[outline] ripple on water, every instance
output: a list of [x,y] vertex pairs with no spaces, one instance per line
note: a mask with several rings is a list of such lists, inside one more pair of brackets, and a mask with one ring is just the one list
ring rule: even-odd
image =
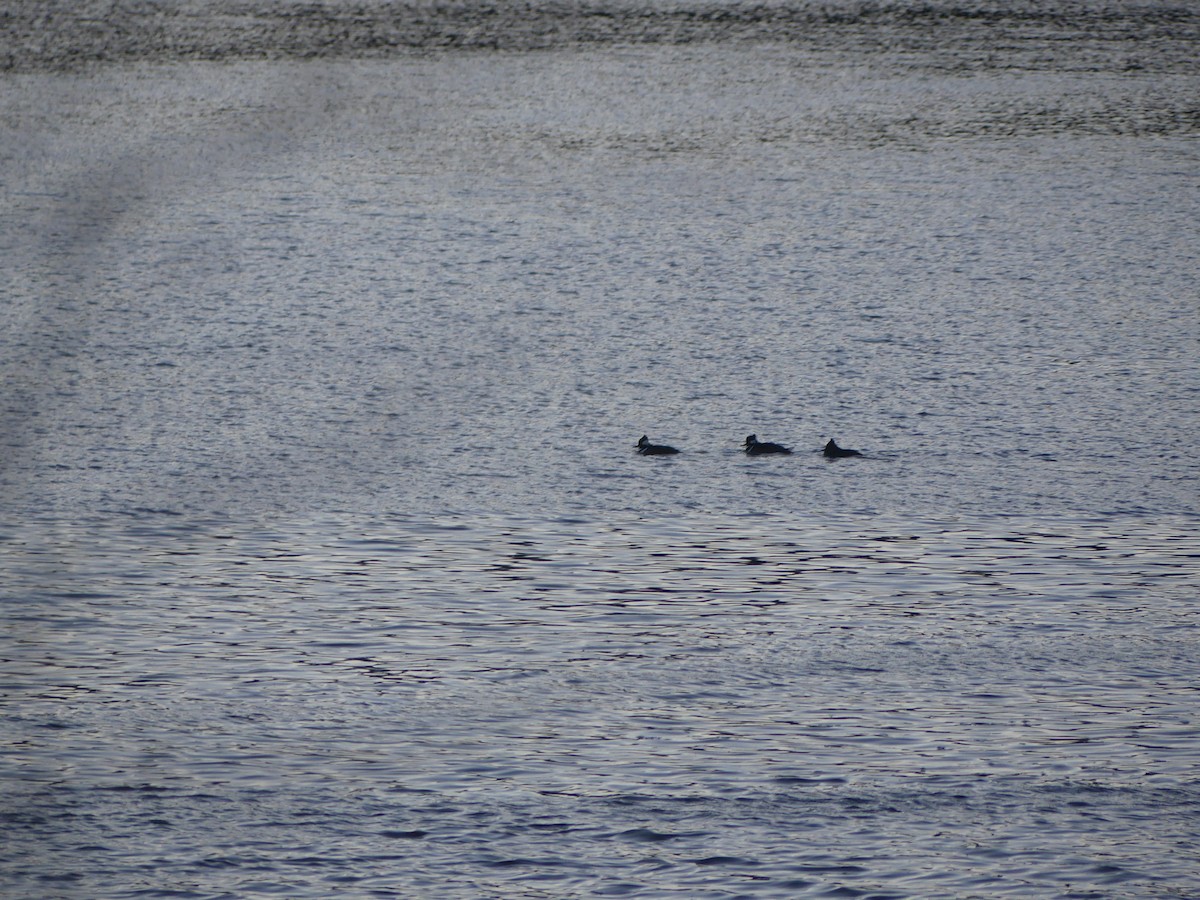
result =
[[[1196,539],[1188,526],[1070,522],[1035,530],[1018,521],[787,524],[777,520],[704,518],[668,523],[394,518],[327,521],[297,528],[172,527],[147,540],[150,525],[51,532],[21,528],[0,546],[13,595],[40,601],[53,571],[50,601],[6,605],[6,781],[23,785],[2,810],[15,841],[2,863],[15,884],[47,886],[87,846],[103,843],[110,868],[77,878],[90,891],[103,871],[127,884],[152,864],[173,884],[252,885],[256,870],[296,895],[317,895],[352,870],[355,888],[409,893],[439,883],[448,895],[511,892],[536,883],[567,893],[762,890],[818,895],[1120,890],[1131,897],[1196,882],[1184,861],[1160,848],[1186,844],[1198,806],[1194,723]],[[303,861],[332,842],[345,851],[319,866]],[[71,568],[51,567],[52,545],[71,546]],[[136,547],[145,577],[124,577]],[[378,842],[403,843],[402,865]],[[148,825],[167,843],[142,848]],[[36,869],[20,852],[41,843]]]

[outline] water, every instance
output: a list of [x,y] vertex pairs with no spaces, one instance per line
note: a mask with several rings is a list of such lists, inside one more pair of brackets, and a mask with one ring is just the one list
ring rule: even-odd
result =
[[[85,4],[63,9],[49,38],[34,5],[13,8],[1,104],[0,563],[3,579],[0,895],[16,897],[794,897],[1200,897],[1197,591],[1197,241],[1195,12],[1165,4],[1004,10],[988,7],[646,6],[388,9],[207,4],[131,10],[123,28]],[[749,459],[737,449],[748,432],[793,446],[792,457]],[[632,452],[641,433],[685,451],[665,460]],[[831,436],[866,456],[827,462],[818,450]]]
[[114,537],[74,534],[49,547],[20,532],[8,538],[5,557],[19,583],[47,585],[10,613],[19,670],[7,665],[9,747],[6,869],[15,895],[62,896],[667,896],[1186,896],[1196,888],[1196,569],[1200,540],[1180,522],[1114,530],[1109,522],[991,526],[890,521],[793,524],[727,517],[664,521],[328,519],[262,530],[143,518]]

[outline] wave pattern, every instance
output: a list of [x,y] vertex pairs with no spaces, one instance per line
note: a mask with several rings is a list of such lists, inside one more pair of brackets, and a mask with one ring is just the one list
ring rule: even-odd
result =
[[5,882],[30,895],[142,896],[286,893],[290,896],[657,896],[672,890],[694,896],[1184,896],[1200,888],[1186,852],[1200,807],[1194,722],[1197,677],[1195,534],[1186,524],[986,521],[793,523],[751,516],[670,523],[448,519],[331,520],[295,527],[202,524],[148,514],[122,528],[9,532],[0,555],[19,606],[7,602],[3,645],[7,746],[0,759],[8,790],[0,815],[8,837],[0,863]]
[[199,60],[372,57],[400,52],[454,49],[524,51],[620,44],[690,44],[704,42],[782,42],[842,56],[908,58],[913,65],[944,70],[1003,69],[1194,72],[1194,48],[1200,36],[1200,13],[1193,3],[1074,4],[1070,3],[839,3],[779,2],[742,5],[713,2],[645,3],[434,3],[406,2],[295,3],[278,0],[122,4],[118,14],[109,2],[25,2],[10,4],[0,20],[10,37],[0,57],[0,68],[29,71],[133,60]]

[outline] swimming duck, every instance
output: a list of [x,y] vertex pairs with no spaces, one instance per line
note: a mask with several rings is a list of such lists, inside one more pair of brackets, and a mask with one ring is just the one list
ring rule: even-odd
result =
[[642,455],[670,455],[679,453],[680,451],[673,447],[666,445],[658,445],[650,443],[648,436],[643,435],[639,440],[636,446],[637,451]]
[[839,447],[833,439],[830,439],[823,449],[824,456],[828,458],[839,458],[863,455],[857,450]]
[[791,450],[779,444],[770,442],[760,442],[754,433],[746,437],[744,445],[744,451],[749,455],[778,454],[791,454]]

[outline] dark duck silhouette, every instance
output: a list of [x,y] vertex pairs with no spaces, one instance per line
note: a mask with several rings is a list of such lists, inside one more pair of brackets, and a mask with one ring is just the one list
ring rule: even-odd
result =
[[857,450],[839,447],[833,439],[829,439],[823,450],[824,456],[828,458],[839,458],[861,456],[862,454]]
[[647,436],[643,435],[639,440],[636,446],[637,452],[643,455],[672,455],[681,452],[673,447],[666,445],[651,444]]
[[760,442],[753,433],[745,438],[744,449],[745,453],[749,455],[782,454],[791,454],[791,450],[779,444],[770,442]]

